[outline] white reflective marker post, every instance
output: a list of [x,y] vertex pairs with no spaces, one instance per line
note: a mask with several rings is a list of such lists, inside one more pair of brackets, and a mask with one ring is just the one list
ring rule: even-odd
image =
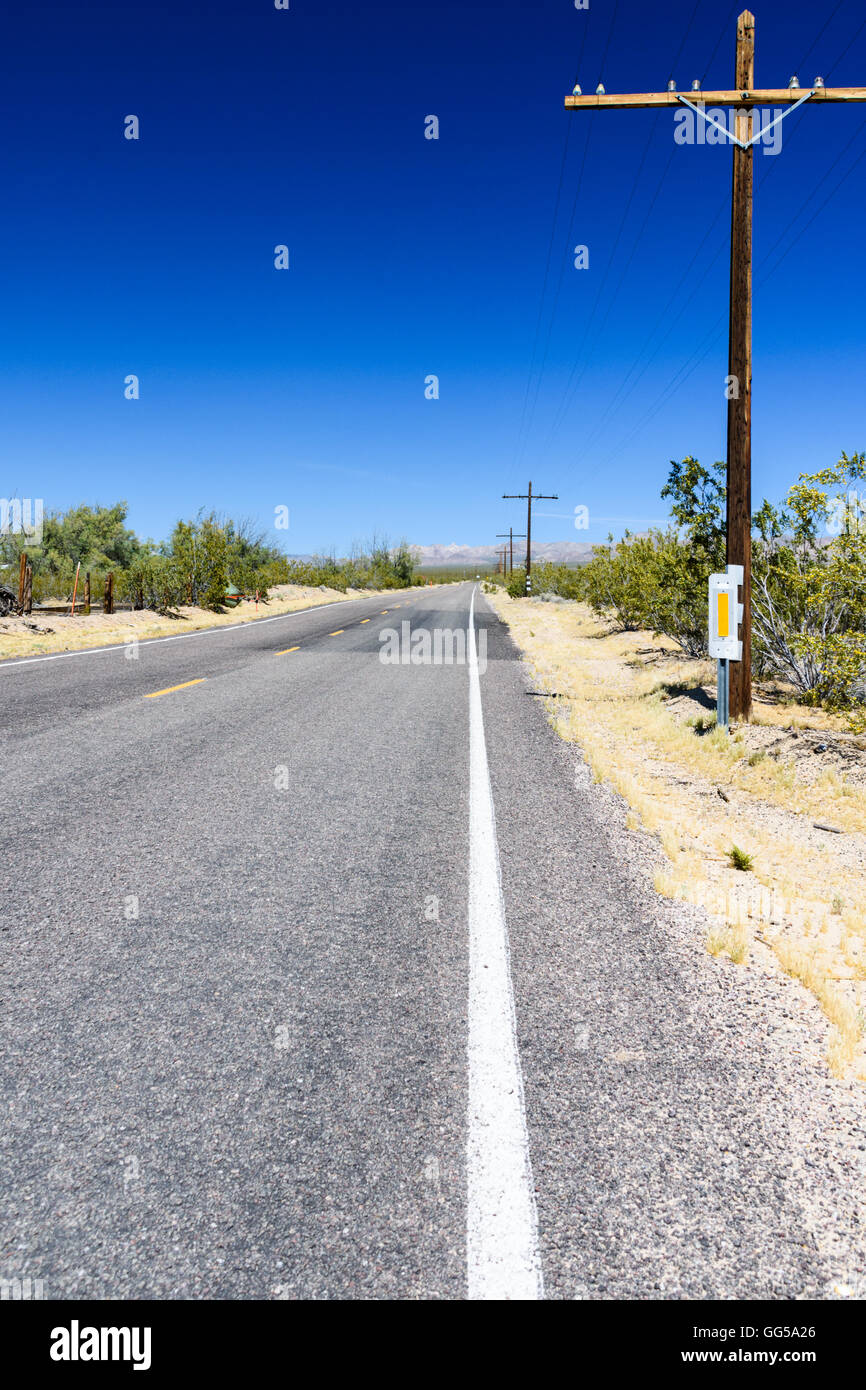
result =
[[743,582],[743,565],[728,565],[726,573],[709,575],[708,588],[709,607],[708,612],[709,656],[717,658],[717,727],[728,729],[729,723],[729,697],[730,661],[742,661],[742,642],[738,635],[738,629],[743,617],[743,604],[738,601],[739,589]]

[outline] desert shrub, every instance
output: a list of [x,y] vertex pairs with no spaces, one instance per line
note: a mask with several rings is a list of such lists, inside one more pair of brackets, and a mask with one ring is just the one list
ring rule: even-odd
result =
[[542,561],[532,567],[532,589],[535,596],[547,593],[570,599],[577,599],[583,597],[583,589],[581,581],[581,571],[570,567],[563,563],[558,564]]
[[819,704],[831,711],[847,713],[856,727],[864,723],[864,674],[866,670],[866,520],[861,499],[849,486],[866,478],[866,454],[843,454],[835,466],[812,473],[800,473],[798,482],[789,489],[785,507],[775,508],[765,501],[752,520],[757,532],[753,556],[753,631],[755,666],[760,674],[778,676],[792,683],[805,703]]
[[513,598],[517,598],[524,597],[526,593],[526,573],[525,568],[516,568],[506,577],[504,581],[506,592]]
[[621,631],[634,631],[649,625],[650,588],[655,586],[655,541],[651,538],[635,538],[627,531],[622,541],[616,547],[610,535],[607,546],[593,547],[593,558],[585,568],[582,578],[583,593],[593,610]]
[[724,566],[724,514],[725,506],[724,465],[716,462],[709,470],[689,455],[681,462],[672,461],[667,481],[660,495],[671,502],[672,524],[665,530],[655,529],[640,537],[627,532],[617,545],[609,535],[607,546],[594,547],[593,558],[581,574],[580,589],[596,613],[607,619],[617,630],[628,631],[650,628],[675,640],[689,655],[702,656],[707,646],[707,583],[710,572]]

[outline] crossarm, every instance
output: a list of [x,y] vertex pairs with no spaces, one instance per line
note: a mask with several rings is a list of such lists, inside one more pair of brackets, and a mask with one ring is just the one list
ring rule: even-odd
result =
[[[747,92],[729,91],[700,91],[687,93],[690,99],[707,105],[746,108],[757,106],[794,104],[803,98],[805,88],[762,89]],[[678,106],[682,93],[665,91],[653,93],[565,96],[564,103],[566,110],[613,108],[634,109]],[[866,87],[818,88],[811,89],[811,102],[866,102]]]

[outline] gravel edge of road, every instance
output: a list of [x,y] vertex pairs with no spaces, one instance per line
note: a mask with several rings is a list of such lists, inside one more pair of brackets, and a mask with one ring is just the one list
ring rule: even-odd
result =
[[[753,940],[750,964],[735,964],[725,956],[713,957],[706,948],[706,934],[714,922],[701,907],[658,894],[652,874],[666,863],[662,849],[648,830],[627,827],[628,801],[608,783],[596,782],[581,744],[562,737],[555,721],[545,709],[544,723],[571,761],[576,784],[584,786],[605,837],[626,845],[620,868],[636,901],[662,928],[685,969],[722,976],[726,996],[742,1026],[738,1036],[746,1057],[760,1054],[762,1075],[770,1070],[780,1079],[776,1095],[765,1097],[768,1124],[774,1103],[783,1109],[785,1132],[794,1134],[789,1175],[816,1247],[834,1273],[822,1295],[826,1300],[866,1300],[866,1225],[862,1219],[860,1194],[866,1181],[866,1092],[855,1080],[839,1080],[830,1073],[825,1058],[830,1024],[813,995],[799,981],[785,973],[769,946]],[[505,617],[493,609],[520,654],[519,670],[528,691],[536,685],[529,655],[519,646]],[[751,1018],[758,1011],[769,1020],[766,1032],[758,1035]]]

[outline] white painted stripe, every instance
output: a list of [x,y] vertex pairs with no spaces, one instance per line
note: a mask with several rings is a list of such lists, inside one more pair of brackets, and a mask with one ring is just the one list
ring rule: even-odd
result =
[[[326,604],[296,610],[268,617],[248,620],[239,624],[217,626],[165,637],[139,639],[139,647],[225,633],[247,628],[251,629],[272,622],[301,616],[347,602],[362,602],[375,600],[354,599],[350,600],[336,600]],[[127,643],[125,639],[106,647],[86,648],[34,658],[12,658],[0,659],[0,671],[30,664],[91,655],[125,651]],[[130,637],[135,636],[134,628],[129,633]]]
[[469,1016],[469,1101],[467,1155],[467,1258],[468,1298],[475,1300],[535,1300],[543,1296],[534,1189],[517,1040],[507,931],[501,885],[493,800],[486,750],[474,624],[475,593],[473,589],[468,626],[470,713]]

